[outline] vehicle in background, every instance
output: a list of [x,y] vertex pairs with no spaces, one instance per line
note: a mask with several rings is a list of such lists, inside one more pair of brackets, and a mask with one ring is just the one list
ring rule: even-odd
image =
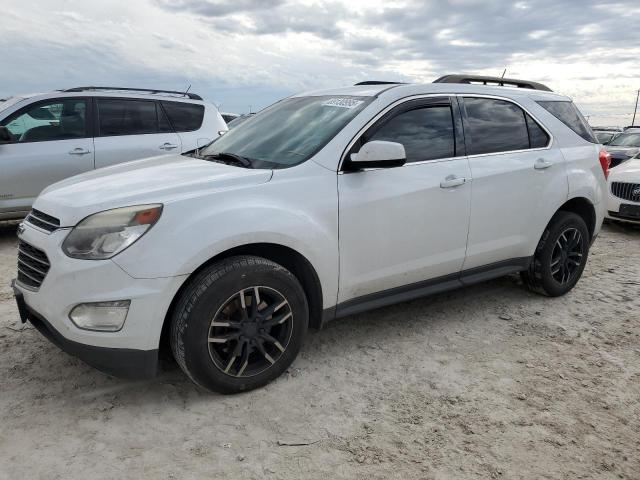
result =
[[597,139],[601,144],[606,145],[614,138],[619,134],[619,132],[605,131],[596,129],[592,129]]
[[[14,285],[19,314],[65,350],[114,375],[144,377],[155,375],[160,346],[170,345],[176,362],[196,384],[228,394],[260,387],[282,374],[296,358],[309,328],[318,328],[333,319],[518,272],[531,290],[551,297],[565,294],[577,284],[605,214],[608,156],[571,100],[537,83],[518,80],[454,75],[426,85],[368,84],[291,96],[261,111],[239,128],[232,129],[193,156],[151,158],[83,174],[53,185],[40,195],[19,232],[18,276]],[[471,80],[511,85],[517,88],[469,84]]]
[[623,131],[623,129],[619,127],[603,126],[591,126],[592,130],[601,144],[605,145],[609,143],[612,139]]
[[225,112],[221,112],[221,115],[224,120],[227,124],[229,123],[240,116],[240,114]]
[[26,215],[38,194],[49,185],[74,175],[98,168],[147,157],[185,152],[206,145],[219,136],[218,132],[228,130],[215,106],[195,94],[169,91],[103,87],[81,87],[47,93],[14,97],[0,104],[0,219],[22,218]]
[[607,218],[613,220],[640,224],[640,153],[617,168],[611,171],[608,181],[608,185]]
[[636,155],[640,152],[640,131],[628,130],[613,138],[605,147],[607,152],[611,154],[611,163],[610,167],[613,168],[628,160]]
[[227,123],[227,125],[229,129],[230,130],[234,128],[243,123],[250,118],[256,114],[254,113],[250,113],[252,114],[243,114],[239,116]]

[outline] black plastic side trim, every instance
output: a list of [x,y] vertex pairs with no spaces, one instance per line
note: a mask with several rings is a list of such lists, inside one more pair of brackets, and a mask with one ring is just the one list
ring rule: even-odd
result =
[[67,339],[63,336],[45,319],[31,308],[27,306],[29,321],[39,332],[55,345],[68,354],[75,356],[91,366],[105,373],[116,377],[132,379],[146,379],[155,377],[157,373],[158,355],[158,349],[147,351],[143,350],[100,347],[78,343]]
[[386,306],[456,289],[461,287],[523,271],[529,267],[532,257],[522,257],[494,263],[489,265],[466,270],[459,273],[447,275],[362,296],[340,303],[335,308],[335,312],[332,308],[323,310],[323,324],[334,318],[339,318]]
[[494,263],[489,265],[466,270],[461,273],[460,280],[465,285],[470,285],[492,279],[526,270],[528,269],[531,261],[531,257],[522,257]]

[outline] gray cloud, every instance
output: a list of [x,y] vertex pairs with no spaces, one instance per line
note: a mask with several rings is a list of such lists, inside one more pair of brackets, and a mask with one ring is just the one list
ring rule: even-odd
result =
[[234,0],[230,2],[223,0],[156,0],[157,5],[165,9],[175,11],[184,11],[208,17],[223,17],[231,14],[251,12],[268,11],[284,3],[284,0]]
[[[157,5],[162,8],[176,12],[183,12],[199,16],[210,25],[218,30],[230,33],[263,35],[270,34],[279,34],[288,32],[313,34],[321,38],[338,38],[342,36],[342,32],[336,25],[336,20],[347,11],[337,2],[322,3],[309,8],[290,1],[280,0],[261,1],[257,0],[237,0],[230,2],[226,2],[218,0],[183,0],[176,2],[165,0],[156,0]],[[236,20],[239,13],[251,20],[250,24]]]
[[[200,16],[215,28],[231,33],[263,35],[288,32],[309,33],[324,39],[335,40],[342,49],[349,53],[352,63],[366,65],[384,65],[385,61],[423,60],[429,62],[434,72],[444,72],[506,67],[513,55],[524,54],[563,60],[590,53],[596,48],[611,49],[616,45],[640,46],[640,30],[625,24],[621,14],[637,5],[632,1],[604,2],[600,0],[530,0],[526,1],[496,0],[490,2],[473,0],[428,1],[417,0],[404,7],[389,7],[378,10],[347,11],[340,3],[327,2],[306,6],[290,1],[257,2],[248,0],[226,3],[212,0],[186,0],[168,5],[168,0],[156,0],[161,7]],[[619,49],[616,54],[601,58],[603,62],[612,64],[624,61],[636,61],[636,57]],[[380,34],[361,36],[347,33],[341,23],[343,19],[360,28]],[[230,15],[241,13],[251,19],[251,26],[231,21]],[[393,42],[385,41],[382,34],[391,34],[397,39]]]

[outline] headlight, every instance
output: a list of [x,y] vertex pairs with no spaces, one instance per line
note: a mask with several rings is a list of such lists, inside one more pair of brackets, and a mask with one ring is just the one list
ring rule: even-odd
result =
[[111,258],[127,248],[145,234],[159,220],[162,210],[162,204],[155,204],[120,208],[104,211],[91,215],[83,220],[71,231],[62,244],[62,249],[67,256],[80,259],[98,260]]

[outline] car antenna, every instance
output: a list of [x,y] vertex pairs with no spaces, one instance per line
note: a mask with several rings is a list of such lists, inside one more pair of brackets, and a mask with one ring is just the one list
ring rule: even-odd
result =
[[186,97],[192,85],[190,84],[184,93],[185,98]]
[[508,69],[505,68],[502,74],[501,78],[505,78],[504,77],[506,73],[506,70]]

